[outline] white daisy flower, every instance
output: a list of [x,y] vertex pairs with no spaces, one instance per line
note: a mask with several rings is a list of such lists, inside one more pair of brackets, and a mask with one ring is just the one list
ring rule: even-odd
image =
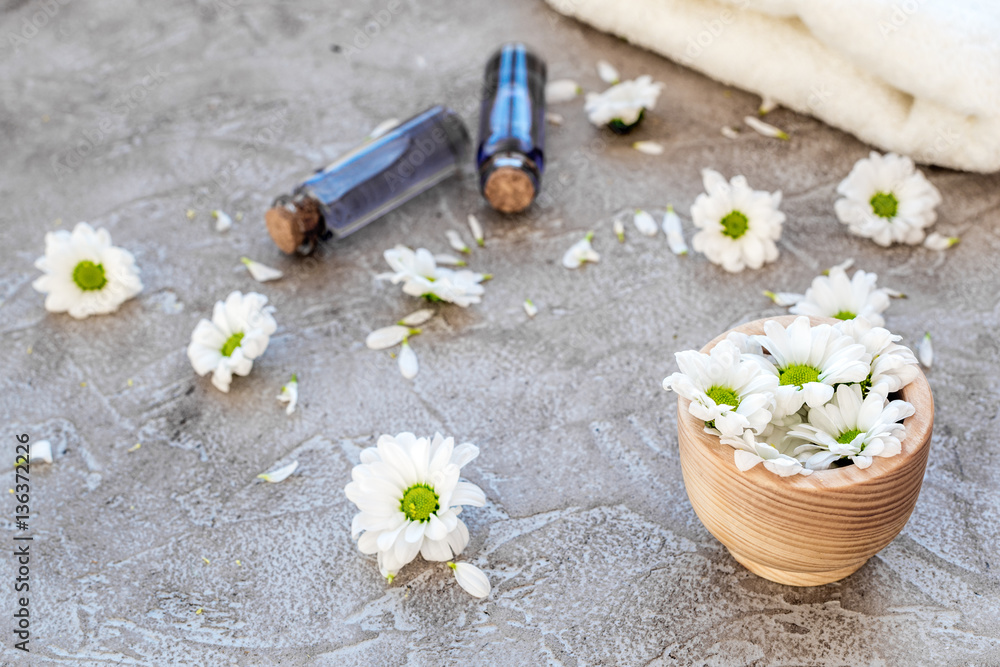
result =
[[796,302],[789,312],[794,314],[850,320],[860,317],[866,319],[874,326],[880,327],[884,325],[885,321],[881,314],[890,306],[890,298],[885,291],[877,288],[877,274],[858,270],[850,280],[844,270],[839,267],[833,267],[826,276],[822,275],[815,277],[802,299]]
[[454,250],[467,254],[471,253],[470,249],[461,237],[458,231],[454,230],[447,230],[446,234],[449,244]]
[[394,272],[387,276],[393,284],[403,283],[403,290],[406,294],[425,297],[433,301],[448,301],[464,307],[480,302],[484,289],[480,283],[489,278],[485,275],[466,270],[457,271],[443,267],[438,267],[434,257],[428,250],[421,248],[416,251],[401,245],[384,252],[384,257]]
[[777,258],[779,253],[775,243],[781,235],[785,214],[778,210],[782,196],[780,191],[773,193],[751,190],[744,176],[736,176],[728,183],[720,173],[705,168],[702,173],[706,193],[699,194],[691,208],[692,221],[699,230],[693,238],[692,245],[696,251],[704,253],[709,260],[732,272],[738,272],[747,267],[757,269]]
[[859,160],[845,179],[837,186],[837,191],[842,197],[835,202],[836,216],[856,235],[872,239],[879,245],[888,246],[894,243],[917,244],[924,240],[925,230],[937,219],[936,208],[941,201],[940,192],[915,167],[910,158],[890,153],[883,156],[873,151],[868,158]]
[[274,308],[266,305],[268,297],[255,293],[244,294],[235,290],[223,301],[217,302],[214,307],[212,320],[202,319],[192,333],[191,341],[187,349],[188,358],[197,374],[203,376],[212,371],[212,384],[221,391],[228,393],[233,374],[244,376],[250,373],[254,360],[266,351],[270,336],[277,328],[276,322],[271,314]]
[[569,269],[577,268],[588,262],[597,263],[601,257],[592,247],[591,242],[594,236],[594,231],[589,231],[583,239],[577,242],[566,251],[562,259],[563,266]]
[[483,228],[475,215],[469,214],[468,217],[468,224],[471,232],[478,246],[482,247],[485,245]]
[[582,88],[575,81],[567,79],[559,79],[548,82],[545,87],[545,100],[546,104],[555,104],[569,101],[573,99],[582,92]]
[[620,75],[615,67],[607,61],[602,59],[598,61],[596,65],[599,78],[605,83],[613,85],[619,83],[620,79]]
[[785,141],[789,140],[789,135],[784,131],[774,126],[764,122],[753,116],[746,116],[744,121],[750,128],[762,135],[767,137],[780,139]]
[[280,394],[275,398],[280,402],[287,403],[286,410],[286,415],[291,415],[296,409],[298,397],[298,391],[297,374],[293,374],[290,381],[283,386]]
[[491,586],[488,578],[484,572],[471,564],[465,563],[448,562],[447,564],[453,571],[456,580],[463,589],[474,597],[479,598],[484,598],[488,596],[491,590]]
[[285,480],[287,478],[296,470],[299,464],[297,460],[276,470],[257,475],[257,478],[261,479],[269,483],[278,483]]
[[929,249],[938,251],[947,249],[960,242],[960,237],[947,237],[937,232],[933,232],[927,236],[923,243],[924,246]]
[[708,432],[740,437],[748,429],[761,434],[771,420],[778,378],[753,361],[745,359],[737,345],[728,339],[720,342],[707,354],[692,350],[675,353],[675,357],[680,370],[664,379],[662,387],[690,400],[689,412],[697,418],[704,421]]
[[139,271],[130,252],[112,245],[109,232],[103,228],[96,231],[87,223],[79,222],[72,231],[61,230],[45,233],[45,255],[37,259],[34,266],[45,273],[31,284],[34,289],[46,295],[45,307],[48,312],[66,312],[74,318],[82,319],[91,315],[115,312],[122,303],[138,294],[142,289]]
[[352,471],[352,481],[345,487],[345,494],[361,511],[353,518],[351,530],[361,552],[367,554],[377,554],[382,575],[390,579],[419,553],[428,561],[449,562],[464,550],[469,540],[468,530],[458,516],[462,505],[485,506],[485,495],[479,487],[468,482],[459,481],[460,469],[479,454],[478,448],[468,442],[455,446],[453,439],[436,434],[433,440],[418,438],[411,433],[401,433],[396,436],[382,435],[375,446],[361,451],[360,462]]
[[908,402],[897,400],[886,403],[884,394],[872,390],[864,398],[860,385],[838,385],[834,399],[827,404],[809,409],[807,422],[793,428],[788,435],[802,439],[808,443],[795,448],[796,455],[806,467],[815,470],[827,469],[836,461],[847,458],[860,468],[868,468],[876,456],[893,457],[901,451],[901,441],[905,436],[905,427],[899,421],[914,414],[914,407]]
[[397,359],[399,368],[402,375],[405,379],[413,379],[417,374],[419,370],[418,360],[411,346],[409,345],[408,338],[404,338],[401,344],[401,349]]
[[591,123],[599,127],[607,125],[616,133],[626,133],[635,127],[641,120],[646,109],[653,109],[664,84],[658,82],[654,83],[649,75],[643,75],[634,80],[624,81],[615,85],[601,93],[586,93],[585,110]]
[[924,367],[929,368],[932,366],[933,360],[933,348],[931,340],[931,336],[928,331],[918,345],[918,353],[920,362]]
[[775,415],[780,418],[796,412],[805,404],[814,407],[821,406],[833,397],[835,385],[843,383],[861,383],[869,376],[871,357],[863,345],[855,342],[853,338],[826,324],[811,326],[808,317],[799,316],[786,328],[771,319],[764,324],[765,335],[756,337],[759,344],[770,353],[775,360],[773,364],[763,357],[755,358],[766,370],[777,377],[779,382],[776,393]]
[[872,358],[869,376],[862,384],[862,388],[866,390],[880,384],[886,385],[888,393],[897,392],[914,380],[919,374],[916,357],[909,348],[898,343],[901,338],[884,328],[876,326],[861,317],[836,324],[835,328],[849,336],[856,342],[862,344]]
[[283,276],[283,272],[279,270],[255,261],[245,257],[241,257],[241,261],[247,268],[253,279],[259,282],[266,282],[279,279]]
[[644,235],[651,237],[658,235],[659,228],[651,214],[641,209],[635,209],[633,217],[633,222],[637,230]]
[[681,222],[672,205],[668,205],[663,219],[662,226],[667,238],[670,249],[676,255],[684,255],[688,254],[689,250],[684,238]]
[[763,435],[757,435],[751,430],[744,431],[742,437],[722,436],[720,439],[723,444],[727,444],[735,448],[734,461],[738,469],[745,472],[761,464],[769,471],[782,477],[792,476],[797,474],[808,475],[814,472],[790,454],[794,451],[794,444],[802,441],[789,437],[787,429],[773,428],[767,429]]

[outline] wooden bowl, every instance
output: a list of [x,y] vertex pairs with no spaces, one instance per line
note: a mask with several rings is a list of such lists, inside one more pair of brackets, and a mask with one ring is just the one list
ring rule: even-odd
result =
[[[899,454],[890,458],[875,457],[871,466],[864,470],[853,465],[782,478],[759,466],[742,473],[734,463],[734,449],[703,431],[703,423],[688,412],[688,399],[678,399],[678,428],[680,460],[687,494],[700,520],[713,535],[726,546],[734,558],[755,574],[784,585],[811,586],[835,582],[855,572],[870,558],[890,543],[904,527],[917,501],[927,461],[933,422],[933,398],[926,378],[922,372],[900,394],[915,407],[916,413],[903,421],[907,431]],[[774,320],[786,327],[795,317],[787,316],[756,320],[732,330],[749,334],[763,334],[764,321]],[[706,353],[727,335],[723,333],[701,350]],[[836,321],[812,318],[813,324]]]

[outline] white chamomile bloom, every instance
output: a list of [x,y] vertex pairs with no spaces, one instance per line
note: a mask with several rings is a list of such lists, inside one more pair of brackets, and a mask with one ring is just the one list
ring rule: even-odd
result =
[[428,561],[447,562],[460,554],[468,544],[469,535],[465,525],[458,517],[463,505],[480,506],[485,505],[485,494],[473,483],[459,481],[460,469],[479,454],[478,447],[469,443],[455,445],[454,440],[437,434],[432,440],[417,437],[411,433],[401,433],[396,436],[382,435],[375,446],[361,451],[360,462],[352,471],[352,481],[345,487],[345,494],[361,511],[353,518],[351,530],[361,552],[367,554],[377,554],[381,574],[390,579],[419,553]]
[[273,308],[266,305],[268,297],[255,293],[244,294],[235,290],[226,299],[215,304],[211,321],[203,318],[193,331],[187,353],[194,369],[198,375],[203,376],[212,371],[212,384],[221,391],[228,393],[233,374],[244,376],[250,373],[254,360],[266,351],[270,336],[277,328],[276,322],[271,314]]
[[286,414],[290,415],[295,411],[298,398],[298,391],[297,374],[293,374],[290,381],[283,386],[280,394],[275,398],[280,402],[287,403],[286,410]]
[[591,123],[599,127],[606,125],[618,133],[626,133],[635,127],[642,119],[646,109],[652,109],[655,105],[663,84],[658,82],[653,82],[651,76],[645,75],[633,80],[620,82],[601,93],[586,93],[585,110]]
[[706,429],[710,432],[739,437],[748,429],[758,433],[763,432],[771,419],[775,393],[778,387],[778,379],[759,364],[743,358],[741,351],[734,342],[727,339],[719,342],[707,355],[693,350],[677,352],[675,356],[680,370],[664,379],[662,387],[690,400],[689,413],[706,423]]
[[658,235],[659,228],[652,215],[646,211],[641,209],[636,209],[633,216],[633,222],[637,230],[642,234],[650,237]]
[[684,238],[681,222],[672,205],[668,205],[664,216],[662,226],[667,238],[670,249],[676,255],[687,255],[689,250]]
[[856,235],[872,239],[879,245],[888,246],[894,243],[917,244],[924,240],[925,229],[937,219],[936,208],[941,201],[940,193],[914,165],[910,158],[890,153],[883,156],[873,150],[868,158],[859,160],[848,175],[836,188],[841,197],[835,203],[836,216]]
[[947,237],[937,232],[933,232],[927,236],[923,243],[926,248],[933,250],[945,250],[960,242],[960,237]]
[[406,379],[413,379],[417,374],[419,370],[418,360],[415,353],[409,343],[408,337],[403,339],[397,361],[402,376]]
[[384,257],[394,272],[382,277],[387,277],[394,284],[403,283],[403,290],[406,294],[425,297],[432,301],[448,301],[464,307],[479,302],[484,289],[480,283],[490,276],[466,270],[457,271],[443,267],[438,267],[434,257],[428,250],[421,248],[415,251],[400,245],[384,252]]
[[779,253],[775,243],[781,235],[785,214],[778,210],[782,196],[780,191],[773,193],[752,190],[743,176],[735,176],[729,183],[716,171],[704,168],[702,175],[706,193],[699,194],[691,208],[692,221],[699,230],[693,238],[692,245],[696,251],[704,253],[709,260],[732,272],[738,272],[747,267],[757,269],[777,258]]
[[752,431],[746,430],[741,437],[725,436],[720,437],[721,442],[735,448],[734,461],[738,469],[745,472],[760,464],[769,471],[782,477],[791,476],[797,474],[808,475],[814,472],[790,454],[794,451],[794,444],[802,441],[789,437],[787,429],[779,428],[768,428],[763,435],[757,435]]
[[253,279],[259,282],[266,282],[279,279],[284,276],[282,271],[255,261],[245,257],[241,257],[241,261],[247,268]]
[[91,315],[115,312],[122,303],[138,294],[143,288],[132,253],[112,245],[109,232],[103,228],[96,231],[87,223],[81,221],[71,231],[61,230],[45,233],[45,255],[37,259],[34,266],[45,273],[31,284],[34,289],[46,295],[45,307],[48,312],[66,312],[74,318],[82,319]]
[[890,306],[890,298],[886,292],[877,288],[877,274],[858,270],[850,280],[845,271],[839,267],[832,267],[827,275],[822,275],[815,277],[802,299],[795,303],[790,312],[794,314],[850,320],[860,317],[868,320],[872,325],[880,327],[886,324],[881,314]]
[[601,257],[592,247],[591,242],[595,233],[591,231],[586,234],[584,238],[577,242],[566,251],[562,259],[562,263],[565,268],[572,269],[577,268],[588,262],[597,263]]
[[461,237],[458,231],[454,230],[446,230],[446,236],[452,249],[466,254],[471,253],[470,249]]
[[484,598],[488,596],[491,589],[491,586],[488,578],[484,572],[478,568],[468,563],[458,563],[451,561],[446,564],[451,568],[458,583],[464,590],[474,597],[479,598]]
[[901,452],[901,441],[905,436],[905,427],[899,421],[914,414],[914,407],[908,402],[897,400],[886,403],[884,393],[871,390],[865,398],[859,385],[838,385],[834,399],[827,404],[809,409],[807,421],[792,429],[788,435],[808,442],[796,448],[796,455],[806,467],[815,470],[827,469],[836,461],[847,457],[860,468],[871,466],[873,456],[890,457]]
[[758,343],[773,356],[774,364],[762,357],[754,359],[779,380],[776,395],[775,417],[783,417],[796,412],[805,404],[812,408],[828,402],[834,395],[834,385],[845,383],[862,383],[869,375],[871,357],[863,345],[855,342],[853,338],[826,324],[811,326],[808,317],[799,316],[786,328],[771,319],[764,324],[765,336],[757,336]]
[[883,327],[875,326],[865,319],[859,318],[836,324],[835,328],[849,336],[858,343],[862,344],[872,358],[869,376],[861,385],[865,389],[884,383],[889,393],[897,392],[914,380],[919,374],[916,357],[908,347],[898,344],[901,337],[892,333]]
[[567,79],[560,79],[548,82],[545,87],[545,98],[546,104],[555,104],[569,101],[573,99],[582,92],[582,88],[575,81]]

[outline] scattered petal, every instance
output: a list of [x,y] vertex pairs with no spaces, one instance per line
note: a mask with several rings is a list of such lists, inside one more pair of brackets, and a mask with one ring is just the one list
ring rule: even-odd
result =
[[531,299],[526,299],[523,303],[524,310],[528,317],[532,318],[536,316],[538,312],[537,308],[534,304]]
[[790,135],[780,129],[762,121],[755,117],[751,116],[746,116],[743,121],[751,128],[762,135],[768,137],[777,138],[783,140],[788,140]]
[[650,155],[662,155],[665,149],[662,144],[652,141],[637,141],[632,144],[632,147],[639,152]]
[[266,473],[260,474],[256,477],[270,483],[278,483],[289,477],[297,468],[299,464],[297,460],[279,469]]
[[933,360],[933,350],[930,333],[927,332],[918,346],[918,357],[920,362],[924,367],[929,368],[932,366]]
[[672,205],[668,205],[664,217],[662,225],[667,238],[670,249],[676,255],[684,255],[688,254],[689,250],[684,238],[681,222]]
[[641,209],[636,209],[633,218],[633,222],[637,230],[644,235],[652,237],[658,235],[659,229],[651,214]]
[[373,140],[382,136],[399,125],[400,121],[394,118],[390,118],[382,122],[373,129],[369,134],[367,138],[369,140]]
[[400,371],[403,377],[407,379],[412,379],[417,375],[419,368],[417,357],[406,339],[403,339],[400,353],[398,357],[398,363]]
[[455,578],[460,586],[467,592],[474,597],[481,599],[486,597],[490,594],[491,586],[489,580],[485,573],[477,567],[467,563],[462,563],[448,562],[448,566],[453,570]]
[[48,440],[42,440],[29,445],[29,462],[41,461],[48,463],[52,463],[53,459],[52,453],[51,444]]
[[397,322],[398,325],[409,327],[414,327],[422,325],[434,317],[437,311],[427,308],[414,311]]
[[484,247],[484,235],[482,227],[478,219],[475,215],[469,214],[468,217],[468,224],[474,239],[479,247]]
[[960,242],[959,237],[947,237],[937,232],[933,232],[926,237],[924,241],[924,246],[929,249],[938,251],[947,249]]
[[565,120],[562,115],[554,112],[547,111],[545,114],[545,118],[546,122],[550,124],[555,126],[559,126],[563,125]]
[[141,446],[141,442],[140,442],[131,447],[126,451],[130,453],[134,452],[140,449],[142,445]]
[[282,387],[281,393],[275,398],[279,401],[288,404],[286,408],[286,414],[291,415],[296,408],[298,396],[297,385],[297,375],[293,374],[290,381]]
[[548,82],[545,87],[545,98],[546,104],[556,104],[572,100],[577,96],[582,93],[582,89],[575,81],[567,79],[559,79]]
[[417,331],[408,326],[397,324],[381,328],[371,332],[366,338],[366,345],[369,349],[376,350],[386,349],[401,343],[409,336]]
[[465,243],[457,231],[453,230],[448,230],[446,233],[447,238],[450,245],[454,250],[467,254],[471,252],[470,248]]
[[783,307],[793,306],[794,305],[805,298],[803,294],[784,292],[763,291],[763,295],[771,299],[776,305]]
[[196,215],[196,211],[193,209],[187,209],[185,213],[187,219],[192,220]]
[[591,242],[595,233],[590,230],[583,239],[579,241],[569,248],[564,255],[562,261],[563,266],[569,269],[577,268],[588,262],[598,262],[600,258],[599,254],[592,248]]
[[435,262],[440,265],[451,266],[467,266],[467,262],[459,258],[449,254],[438,254],[434,256]]
[[763,116],[772,111],[780,105],[775,99],[765,96],[762,101],[758,109],[758,115]]
[[226,232],[232,227],[233,221],[231,217],[223,211],[219,210],[214,210],[210,213],[216,221],[215,227],[217,232]]
[[613,230],[620,244],[625,242],[625,228],[623,222],[618,218],[616,218],[613,223]]
[[907,298],[906,294],[901,292],[901,291],[890,288],[882,288],[882,291],[888,296],[892,298]]
[[854,258],[849,258],[838,264],[823,272],[823,275],[830,275],[830,273],[838,270],[847,272],[846,271],[853,266],[855,262]]
[[617,84],[620,80],[620,76],[616,68],[607,61],[602,59],[597,62],[597,69],[600,79],[606,83],[612,85]]
[[277,269],[268,266],[245,257],[241,257],[241,261],[247,268],[254,280],[261,282],[266,282],[279,279],[283,276],[283,272]]
[[740,134],[738,130],[730,126],[723,126],[720,131],[723,136],[730,139],[734,139],[738,138]]

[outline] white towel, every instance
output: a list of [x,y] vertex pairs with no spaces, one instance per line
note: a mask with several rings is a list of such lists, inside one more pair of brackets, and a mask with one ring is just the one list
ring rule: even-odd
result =
[[788,108],[814,116],[884,150],[909,155],[917,161],[971,171],[990,172],[1000,169],[1000,0],[547,0],[556,10],[666,56],[718,80],[774,100]]

